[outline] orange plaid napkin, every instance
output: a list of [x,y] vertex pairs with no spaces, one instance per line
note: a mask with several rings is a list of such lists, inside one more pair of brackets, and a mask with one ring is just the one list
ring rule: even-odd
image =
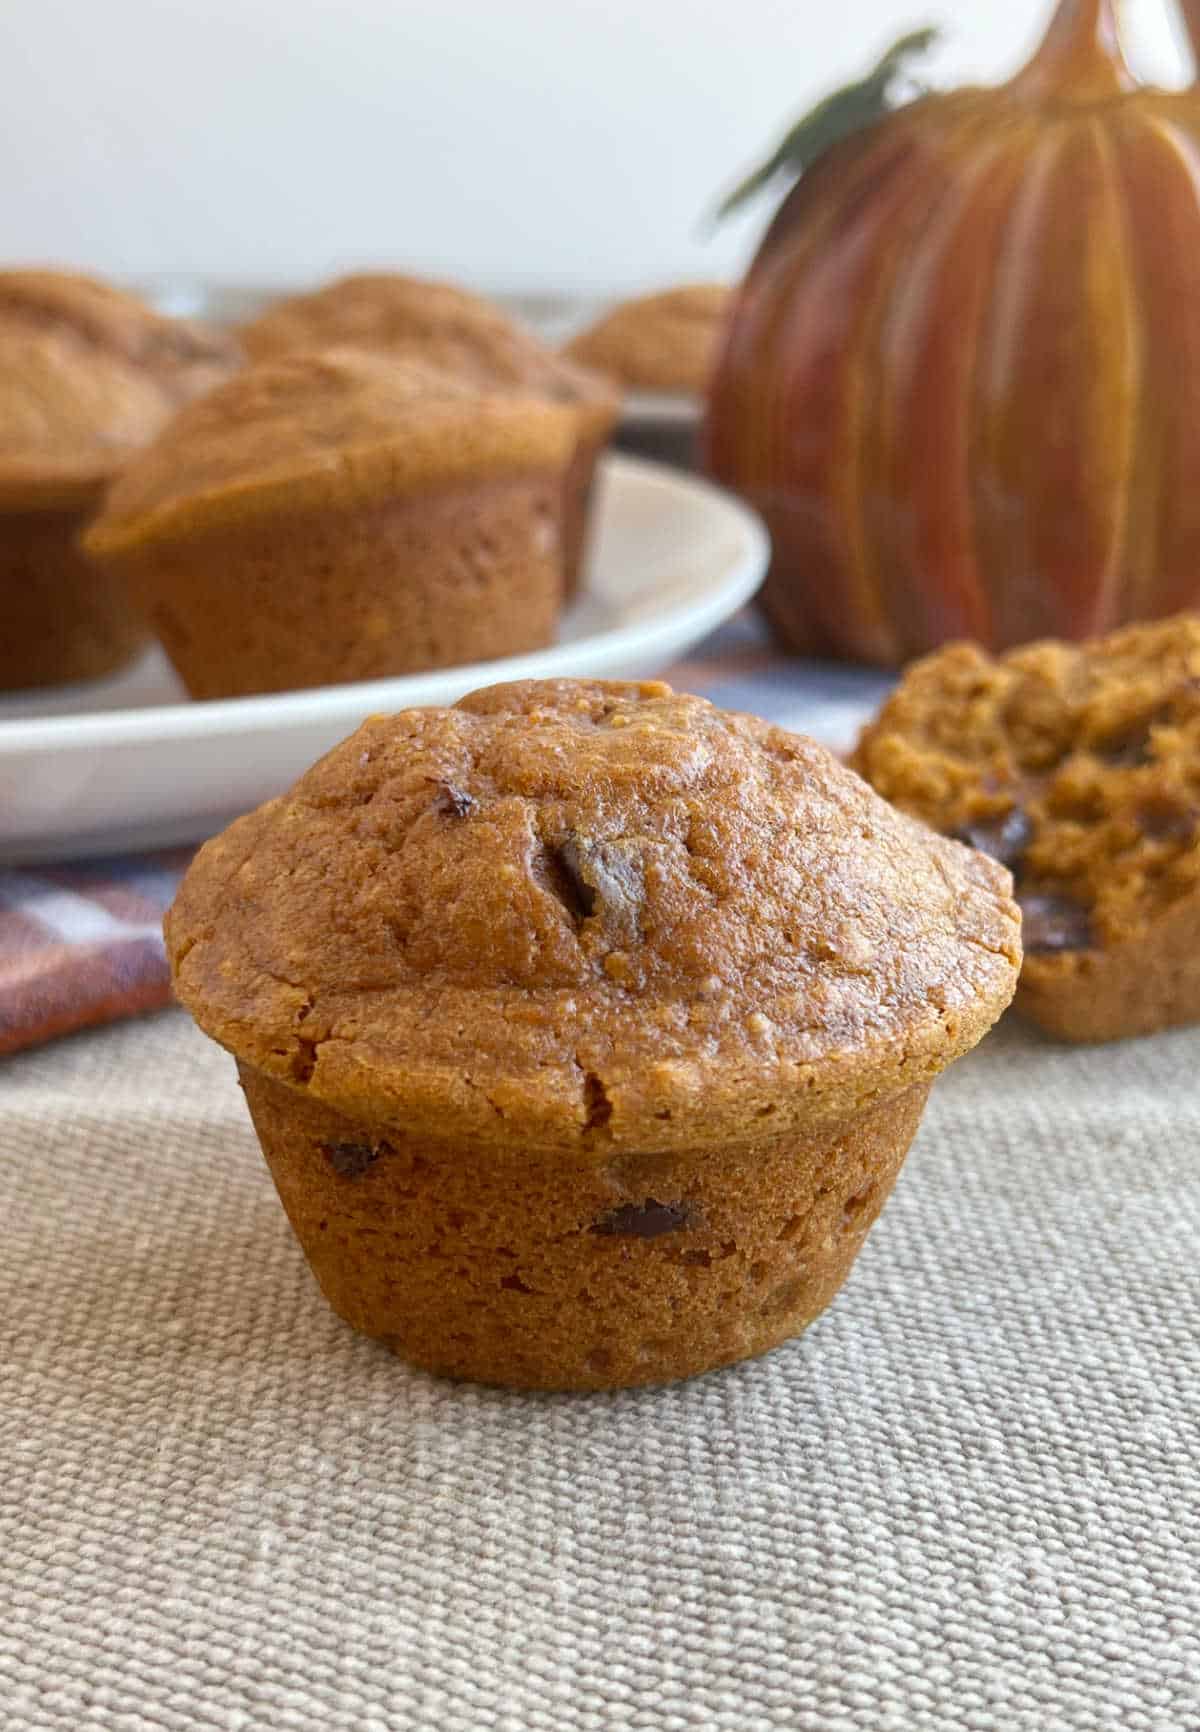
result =
[[0,872],[0,1055],[80,1028],[161,1007],[169,1001],[170,987],[160,923],[193,850],[186,849],[142,857]]

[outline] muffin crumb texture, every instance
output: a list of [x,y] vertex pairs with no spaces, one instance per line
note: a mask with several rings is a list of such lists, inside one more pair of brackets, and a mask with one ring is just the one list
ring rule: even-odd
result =
[[956,644],[912,668],[860,742],[855,764],[878,791],[900,808],[990,854],[1014,871],[1023,917],[1025,959],[1017,1005],[1054,1034],[1088,1040],[1139,1034],[1200,1016],[1200,618],[1186,616],[1128,629],[1081,647],[1045,641],[994,659],[972,646]]

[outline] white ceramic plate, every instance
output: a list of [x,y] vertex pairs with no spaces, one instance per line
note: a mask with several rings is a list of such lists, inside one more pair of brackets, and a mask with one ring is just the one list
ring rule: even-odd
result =
[[702,417],[703,406],[700,398],[684,394],[654,393],[643,391],[630,391],[625,394],[622,404],[621,426],[632,430],[651,429],[662,429],[674,431],[690,431],[698,428]]
[[407,677],[237,700],[190,703],[157,650],[124,675],[99,685],[0,701],[0,862],[69,857],[195,840],[213,832],[233,815],[277,793],[370,713],[448,703],[480,685],[519,678],[652,675],[739,608],[758,587],[768,560],[768,537],[753,514],[713,486],[667,469],[623,457],[607,457],[602,464],[583,594],[565,614],[559,643],[534,654]]

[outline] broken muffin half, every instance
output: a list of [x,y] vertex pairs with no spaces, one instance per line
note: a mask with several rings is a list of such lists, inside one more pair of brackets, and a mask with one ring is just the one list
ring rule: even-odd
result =
[[973,645],[952,645],[914,665],[860,740],[854,765],[893,805],[986,852],[1013,870],[1022,911],[1025,959],[1015,1005],[1058,1038],[1098,1041],[1137,1035],[1200,1019],[1200,617],[1187,615],[1127,629],[1080,646],[1046,640],[994,659]]

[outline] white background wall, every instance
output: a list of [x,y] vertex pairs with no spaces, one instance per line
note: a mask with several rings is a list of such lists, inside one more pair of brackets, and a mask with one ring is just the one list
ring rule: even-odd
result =
[[[0,0],[0,253],[8,260],[51,259],[124,274],[179,270],[265,279],[311,277],[354,262],[393,262],[460,275],[494,288],[575,287],[602,289],[737,269],[762,221],[758,214],[705,245],[696,219],[802,106],[865,66],[902,28],[940,18],[949,34],[933,65],[938,82],[1007,74],[1041,32],[1047,0],[510,0]],[[1166,0],[1127,0],[1131,40],[1144,73],[1177,81],[1182,63]]]

